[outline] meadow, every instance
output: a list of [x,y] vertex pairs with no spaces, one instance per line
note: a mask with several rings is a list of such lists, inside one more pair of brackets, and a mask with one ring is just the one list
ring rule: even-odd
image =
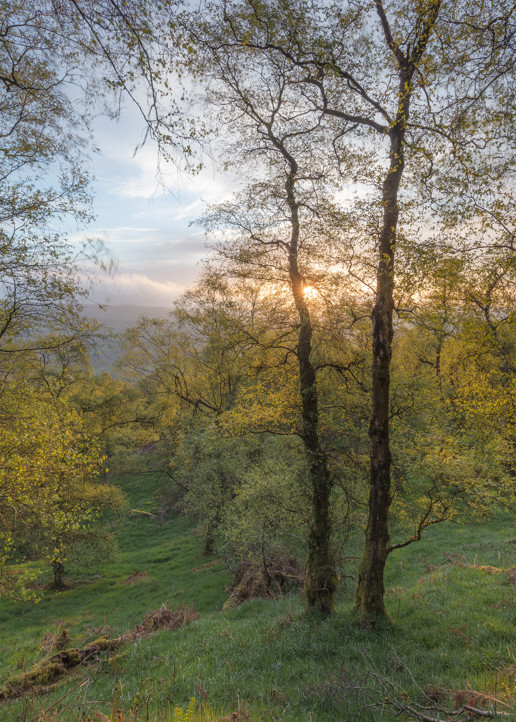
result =
[[[0,679],[2,683],[53,653],[45,642],[67,629],[67,647],[81,647],[104,635],[114,638],[139,624],[146,613],[166,605],[170,610],[185,605],[196,609],[200,617],[177,631],[159,631],[107,652],[99,653],[53,684],[34,688],[18,699],[0,704],[0,721],[71,720],[143,720],[162,721],[195,719],[288,720],[316,721],[418,719],[411,711],[414,703],[458,710],[466,704],[516,721],[515,579],[514,574],[515,531],[509,518],[500,517],[482,525],[443,524],[429,529],[421,542],[395,553],[389,558],[386,595],[391,622],[373,630],[358,626],[352,617],[353,579],[344,579],[335,614],[323,621],[306,617],[299,592],[276,599],[254,599],[231,611],[221,611],[232,576],[223,558],[202,556],[203,541],[189,522],[173,514],[160,521],[151,515],[159,509],[153,495],[157,481],[151,473],[125,475],[117,481],[128,496],[131,508],[150,513],[128,513],[118,525],[120,553],[94,578],[75,575],[73,587],[59,594],[40,589],[38,604],[0,601]],[[350,552],[358,554],[361,539]]]

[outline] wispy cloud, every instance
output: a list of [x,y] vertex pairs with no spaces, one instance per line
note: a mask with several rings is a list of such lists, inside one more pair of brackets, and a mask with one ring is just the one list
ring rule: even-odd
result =
[[123,111],[119,124],[102,117],[97,121],[96,140],[101,152],[92,159],[92,173],[96,178],[93,188],[96,195],[94,203],[97,219],[94,226],[72,236],[78,245],[88,239],[100,239],[105,249],[104,265],[109,266],[112,259],[118,271],[110,278],[103,277],[98,265],[90,264],[88,277],[94,280],[93,295],[98,302],[122,304],[167,305],[197,279],[200,273],[199,260],[207,255],[203,229],[190,224],[201,216],[205,206],[223,201],[238,187],[238,180],[221,173],[216,167],[207,165],[198,175],[180,174],[175,167],[163,165],[159,168],[156,147],[150,142],[133,152],[142,142],[142,120],[133,107]]
[[105,303],[166,306],[171,305],[180,294],[185,291],[187,286],[173,281],[158,281],[143,273],[121,273],[112,278],[98,276],[92,279],[90,298],[97,303]]

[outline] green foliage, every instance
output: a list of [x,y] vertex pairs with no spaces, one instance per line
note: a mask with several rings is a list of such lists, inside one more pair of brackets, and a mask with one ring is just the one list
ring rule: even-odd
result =
[[234,557],[261,562],[264,554],[272,558],[287,553],[305,553],[303,537],[309,518],[309,491],[305,482],[306,471],[301,442],[269,436],[251,436],[232,438],[223,435],[213,426],[196,432],[192,431],[174,457],[171,468],[171,478],[185,493],[180,504],[186,514],[197,521],[204,532],[218,542],[219,548],[227,551]]
[[159,440],[159,433],[155,426],[156,414],[148,395],[144,393],[139,385],[116,378],[105,371],[102,375],[83,374],[70,391],[70,402],[81,411],[85,427],[90,435],[95,437],[108,458],[110,467],[122,465],[135,449],[151,445]]
[[17,549],[18,545],[33,557],[45,557],[50,562],[64,562],[69,546],[91,533],[103,509],[119,509],[123,498],[118,488],[99,482],[103,459],[94,440],[85,435],[80,415],[62,399],[44,398],[28,385],[3,386],[0,426],[0,454],[3,461],[0,477],[0,513],[2,521],[2,593],[10,593],[23,586],[23,575],[13,589],[9,587],[8,559]]
[[235,557],[241,556],[250,561],[261,563],[264,557],[274,559],[288,553],[304,557],[306,553],[306,534],[310,518],[310,491],[306,483],[306,462],[300,441],[279,439],[272,437],[260,446],[261,459],[244,467],[240,482],[224,512],[224,523],[221,531],[225,547]]
[[[306,455],[300,437],[302,428],[298,362],[295,353],[297,333],[292,315],[292,303],[285,288],[263,290],[254,280],[230,280],[212,269],[180,302],[170,321],[144,319],[126,335],[129,348],[125,361],[139,376],[140,385],[154,412],[154,428],[161,437],[160,446],[171,482],[163,481],[163,497],[180,508],[200,525],[210,549],[215,544],[235,558],[262,559],[265,548],[267,556],[293,553],[303,558],[306,554],[306,537],[310,522],[311,495]],[[365,397],[355,381],[334,371],[350,363],[359,379],[365,365],[360,343],[364,342],[364,329],[357,324],[351,336],[338,343],[321,309],[314,305],[317,339],[315,362],[320,365],[321,429],[325,446],[331,451],[330,464],[334,485],[332,512],[336,556],[344,556],[342,547],[350,528],[359,521],[358,504],[364,497],[365,431],[356,416],[365,414]],[[354,335],[357,347],[350,342]]]
[[410,293],[419,297],[413,312],[406,312],[395,339],[393,361],[393,446],[396,495],[394,511],[406,529],[415,529],[424,512],[431,508],[428,520],[443,516],[463,519],[486,516],[514,506],[514,362],[516,346],[511,278],[515,270],[503,250],[494,246],[483,256],[473,256],[464,249],[459,253],[451,242],[437,247],[431,244],[410,250],[413,287]]
[[194,722],[195,718],[195,714],[197,705],[196,699],[193,697],[190,701],[187,707],[183,711],[183,707],[177,707],[174,711],[172,719],[173,722]]

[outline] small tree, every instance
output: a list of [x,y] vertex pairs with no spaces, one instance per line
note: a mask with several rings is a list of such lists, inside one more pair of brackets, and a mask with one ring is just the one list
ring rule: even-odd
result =
[[2,523],[2,556],[0,592],[9,595],[10,572],[8,564],[16,552],[17,543],[20,539],[31,542],[30,555],[39,558],[46,558],[53,566],[55,587],[62,587],[63,566],[69,545],[93,526],[104,508],[119,508],[122,499],[120,491],[98,481],[103,460],[94,441],[83,434],[81,417],[62,400],[50,401],[38,395],[28,386],[21,384],[15,387],[2,387],[0,416],[0,455],[3,460],[0,476],[0,516]]

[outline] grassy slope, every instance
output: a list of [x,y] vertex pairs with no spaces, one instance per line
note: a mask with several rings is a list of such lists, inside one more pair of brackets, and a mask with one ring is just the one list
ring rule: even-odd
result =
[[[106,567],[103,578],[57,595],[44,594],[38,605],[21,607],[5,601],[0,603],[0,680],[17,668],[27,669],[44,655],[39,644],[46,631],[56,632],[61,624],[69,630],[73,645],[82,645],[98,637],[107,625],[110,637],[137,625],[145,613],[162,605],[195,604],[202,618],[180,632],[162,632],[125,647],[59,682],[48,694],[0,706],[0,720],[31,720],[42,707],[47,708],[82,680],[89,678],[86,710],[110,714],[115,685],[119,690],[119,706],[129,709],[139,691],[149,720],[165,719],[178,704],[185,707],[191,697],[206,694],[214,710],[228,715],[242,699],[253,720],[393,720],[393,713],[367,707],[370,698],[354,689],[374,686],[373,698],[377,701],[386,697],[372,681],[376,671],[396,682],[414,699],[419,695],[416,684],[478,690],[507,699],[515,695],[515,593],[505,573],[490,573],[470,565],[490,565],[502,569],[514,565],[515,544],[507,543],[515,534],[507,520],[480,526],[446,526],[430,529],[425,540],[393,554],[388,566],[387,599],[395,626],[374,633],[356,627],[350,620],[352,587],[343,592],[335,616],[319,624],[302,617],[302,604],[296,595],[276,602],[255,600],[232,612],[220,613],[229,576],[222,563],[206,566],[207,559],[201,558],[202,540],[192,534],[188,523],[176,517],[166,525],[142,516],[128,518],[121,528],[121,551],[115,563]],[[123,481],[134,508],[152,510],[153,477],[144,475]],[[62,702],[60,720],[75,720],[79,697],[82,701],[86,686],[71,692]],[[136,568],[149,574],[131,586],[123,582]]]

